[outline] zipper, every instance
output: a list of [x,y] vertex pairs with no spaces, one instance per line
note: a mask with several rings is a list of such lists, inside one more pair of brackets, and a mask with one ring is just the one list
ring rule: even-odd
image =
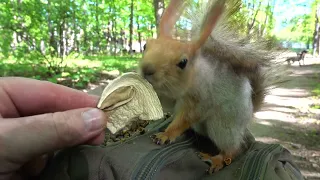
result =
[[[275,144],[270,144],[272,145],[267,145],[262,148],[258,151],[252,151],[246,159],[244,163],[243,164],[243,170],[239,178],[240,179],[248,179],[259,179],[259,177],[261,174],[266,165],[265,164],[264,159],[267,159],[267,156],[272,156],[272,153],[277,149],[281,148],[279,145]],[[244,169],[255,169],[255,171],[248,171]]]
[[[183,149],[185,149],[193,144],[193,143],[195,139],[193,137],[189,139],[181,142],[172,144],[166,147],[152,151],[143,158],[141,163],[139,163],[138,167],[136,167],[134,173],[133,171],[131,179],[134,180],[145,180],[152,179],[152,178],[161,166],[165,162],[167,158]],[[181,157],[177,157],[177,159],[179,158]]]

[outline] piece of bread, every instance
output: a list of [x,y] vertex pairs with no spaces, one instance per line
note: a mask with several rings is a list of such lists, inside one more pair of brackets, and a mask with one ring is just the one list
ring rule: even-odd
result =
[[99,101],[97,105],[98,108],[103,110],[107,114],[108,118],[108,122],[106,122],[106,126],[113,134],[117,132],[126,126],[131,124],[134,120],[157,120],[163,118],[164,115],[159,98],[158,97],[151,84],[136,73],[129,72],[131,73],[125,73],[112,81],[106,86],[102,93]]

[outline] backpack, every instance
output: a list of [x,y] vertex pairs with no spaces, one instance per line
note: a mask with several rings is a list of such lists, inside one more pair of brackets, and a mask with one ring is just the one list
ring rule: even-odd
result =
[[197,152],[204,151],[217,154],[218,153],[213,143],[204,137],[202,137],[191,130],[186,132],[170,145],[160,146],[152,142],[150,136],[159,131],[163,131],[170,122],[170,118],[166,118],[150,123],[145,127],[145,133],[132,136],[124,140],[108,144],[97,146],[82,145],[58,151],[50,161],[47,166],[39,177],[39,179],[48,180],[172,180],[212,180],[216,179],[223,180],[300,180],[304,179],[300,171],[294,162],[291,153],[279,144],[268,144],[256,141],[252,135],[250,137],[250,145],[248,149],[233,161],[230,165],[225,167],[219,171],[210,175],[205,171],[210,167],[198,157]]

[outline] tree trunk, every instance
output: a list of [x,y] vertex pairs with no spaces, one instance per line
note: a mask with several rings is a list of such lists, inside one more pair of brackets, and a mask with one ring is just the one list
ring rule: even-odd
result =
[[16,13],[18,24],[18,28],[22,31],[18,32],[17,33],[17,42],[19,43],[23,40],[24,30],[23,23],[23,19],[21,15],[22,13],[21,14],[22,9],[21,9],[22,7],[21,2],[22,4],[22,0],[17,0],[17,15]]
[[139,16],[137,16],[136,20],[137,18],[137,24],[138,38],[140,48],[140,52],[142,52],[142,47],[141,36],[140,27],[139,20]]
[[49,49],[53,48],[53,50],[50,50],[50,56],[53,57],[57,52],[57,46],[54,35],[54,28],[52,28],[51,15],[52,14],[51,11],[51,0],[48,0],[48,24],[49,40]]
[[[151,23],[150,27],[151,37],[155,36],[154,35],[152,29],[153,31],[153,25]],[[155,29],[158,31],[158,28]]]
[[165,0],[153,0],[154,10],[155,19],[156,23],[154,24],[156,24],[157,34],[159,33],[159,26],[160,20],[165,8],[164,1]]
[[114,48],[113,55],[116,55],[117,49],[117,43],[116,28],[116,19],[115,21],[116,18],[113,19],[112,28],[112,40],[114,44]]
[[72,50],[70,51],[74,51],[79,52],[79,50],[77,46],[78,42],[77,44],[77,36],[78,32],[77,30],[76,15],[76,5],[74,1],[73,2],[73,34],[74,32],[73,37],[73,41]]
[[[112,32],[113,20],[113,15],[114,14],[110,13],[108,22],[107,29],[106,38],[107,43],[106,46],[108,51],[109,49],[109,53],[112,54],[112,50],[111,52],[112,46],[112,34],[113,30]],[[109,12],[112,12],[112,7],[110,4],[109,8]]]
[[63,18],[61,25],[60,23],[59,32],[59,44],[60,48],[59,55],[61,57],[63,57],[64,53],[64,25],[65,23]]
[[[318,31],[317,35],[318,33],[317,42],[317,49],[316,47],[318,55],[320,55],[320,46],[319,48],[320,42],[320,33],[319,35],[320,30],[320,26],[318,26],[318,30],[317,33]],[[319,22],[318,21],[318,23],[319,23]]]
[[[68,46],[69,48],[68,39],[68,33],[69,35],[68,31],[69,27],[68,26],[68,22],[65,22],[63,28],[64,29],[63,34],[63,47],[64,51],[63,52],[63,56],[65,56],[69,54],[69,53]],[[67,20],[68,19],[64,20],[67,21]]]
[[[82,30],[83,30],[83,43],[80,44],[83,44],[82,47],[84,54],[87,56],[89,52],[88,43],[89,45],[88,40],[88,33],[87,31],[88,23],[87,19],[84,19]],[[88,15],[86,11],[85,10],[83,15],[84,15],[85,18]]]
[[95,16],[96,24],[96,28],[97,38],[95,40],[96,42],[94,46],[96,46],[98,53],[100,50],[100,42],[99,44],[100,40],[100,31],[99,27],[100,28],[99,20],[98,3],[99,3],[98,0],[96,0],[95,6],[96,10]]
[[269,14],[271,10],[270,3],[270,1],[268,1],[268,6],[267,4],[265,15],[266,13],[265,17],[263,25],[262,23],[261,26],[260,33],[259,33],[260,35],[258,36],[262,37],[264,36],[266,32],[265,29],[266,29],[269,18]]
[[[257,8],[258,9],[254,9],[255,5],[254,7],[254,2],[252,2],[252,14],[249,16],[249,20],[247,24],[247,35],[249,36],[251,33],[256,21],[256,18],[262,3],[262,1],[260,0],[259,4]],[[250,20],[251,17],[252,20]],[[250,7],[250,2],[249,5]]]
[[313,56],[315,56],[318,49],[319,49],[318,44],[319,46],[319,27],[320,29],[319,20],[319,15],[320,7],[318,4],[317,9],[317,10],[315,14],[315,27],[313,35]]
[[58,27],[59,39],[59,57],[62,58],[64,57],[65,51],[67,49],[63,48],[65,47],[65,42],[64,44],[65,40],[64,37],[65,33],[64,31],[66,30],[65,27],[66,22],[67,24],[66,19],[66,7],[64,6],[62,6],[62,2],[60,2],[59,16],[58,16],[60,20]]
[[113,12],[111,13],[113,13],[112,16],[112,23],[111,32],[112,34],[111,41],[113,44],[114,51],[112,51],[112,48],[110,48],[111,54],[115,55],[114,56],[116,55],[117,45],[116,27],[117,26],[116,21],[117,18],[116,13],[117,10],[115,5],[115,1],[113,0],[113,7],[112,5],[113,9],[112,7]]
[[106,37],[106,51],[110,50],[112,45],[112,35],[111,34],[112,30],[110,29],[110,25],[111,21],[109,21],[107,27],[107,31],[105,37],[106,35],[105,39]]
[[120,31],[120,35],[119,40],[120,48],[123,52],[124,49],[126,52],[127,48],[126,50],[125,48],[127,44],[125,36],[126,35],[124,30],[121,28]]
[[131,55],[133,51],[132,45],[133,27],[133,20],[134,6],[134,2],[135,1],[131,0],[131,5],[130,10],[131,8],[130,19],[130,27],[128,28],[130,28],[129,32],[130,30],[129,39],[129,49],[130,47],[129,51]]

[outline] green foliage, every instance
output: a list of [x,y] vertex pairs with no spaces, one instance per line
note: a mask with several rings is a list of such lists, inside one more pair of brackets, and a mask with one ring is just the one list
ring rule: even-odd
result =
[[291,40],[297,42],[307,43],[311,43],[313,36],[314,26],[314,17],[310,17],[312,16],[309,14],[306,14],[302,15],[296,16],[289,21],[288,24],[287,28],[282,31],[279,37],[280,37],[285,40]]
[[[0,4],[0,76],[21,76],[45,80],[78,88],[84,87],[90,82],[97,82],[103,71],[117,70],[124,72],[130,70],[136,66],[140,53],[130,54],[123,49],[129,49],[129,37],[132,36],[136,52],[140,49],[146,39],[156,34],[154,0],[134,0],[133,14],[130,8],[131,0],[57,0],[2,0]],[[231,18],[230,22],[238,32],[251,38],[264,38],[271,39],[274,44],[277,40],[272,33],[275,22],[274,12],[275,0],[244,0],[240,10]],[[301,21],[301,27],[307,29],[315,24],[310,24],[314,16],[307,15],[307,21]],[[207,0],[201,0],[192,2],[190,8],[195,12],[201,3],[206,4]],[[177,24],[184,27],[189,26],[187,21],[183,20]],[[133,20],[133,31],[130,35],[130,16]],[[170,0],[164,0],[166,6]],[[295,30],[300,31],[300,25]],[[301,30],[306,34],[311,32]],[[296,21],[300,21],[297,16]]]
[[50,81],[54,83],[62,84],[70,87],[77,88],[81,89],[86,87],[90,83],[94,83],[99,81],[100,79],[107,78],[104,72],[115,70],[119,70],[121,73],[133,70],[136,68],[138,61],[138,57],[123,57],[101,56],[90,56],[86,57],[81,57],[77,59],[72,57],[68,57],[64,62],[60,73],[52,73],[48,67],[50,65],[36,60],[32,61],[23,59],[24,60],[17,60],[11,57],[7,59],[3,59],[0,62],[0,76],[16,76],[25,77],[42,80],[46,80]]
[[281,31],[277,37],[281,39],[282,40],[305,43],[308,47],[312,42],[315,28],[316,14],[316,8],[320,1],[318,0],[312,0],[312,3],[306,5],[311,8],[311,12],[309,13],[298,15],[293,17],[293,18],[286,20],[288,21],[283,22],[286,26],[286,28]]
[[[102,71],[117,70],[124,72],[136,66],[137,56],[132,54],[130,58],[123,57],[122,49],[128,46],[127,40],[129,36],[129,32],[130,0],[91,0],[87,1],[79,0],[22,0],[12,1],[6,0],[0,2],[0,76],[20,76],[46,80],[56,83],[63,84],[77,88],[85,87],[90,82],[96,82],[98,78],[102,78],[100,74]],[[153,5],[151,0],[135,0],[133,41],[138,42],[138,31],[142,41],[157,31],[150,26],[155,23]],[[122,29],[125,34],[121,34]],[[139,22],[139,30],[137,27]]]
[[234,14],[231,19],[230,22],[240,34],[246,36],[251,39],[258,39],[263,38],[272,40],[274,37],[272,33],[275,25],[275,19],[274,12],[275,4],[275,0],[246,0],[242,1],[242,5],[239,11]]
[[[125,39],[129,37],[128,31],[130,11],[129,6],[131,1],[113,0],[92,0],[88,1],[76,0],[68,0],[64,1],[58,0],[32,0],[10,1],[0,2],[0,13],[1,17],[0,26],[0,37],[1,35],[0,49],[5,57],[13,56],[18,58],[22,58],[24,54],[36,51],[42,56],[51,56],[61,58],[75,51],[79,53],[90,54],[106,54],[113,53],[112,47],[121,48],[120,39]],[[141,37],[146,38],[156,31],[150,27],[155,22],[154,19],[153,5],[151,0],[135,0],[134,18],[135,36],[137,42],[137,24],[139,23],[139,30]],[[124,29],[125,35],[119,33]],[[121,50],[115,50],[117,53]]]

